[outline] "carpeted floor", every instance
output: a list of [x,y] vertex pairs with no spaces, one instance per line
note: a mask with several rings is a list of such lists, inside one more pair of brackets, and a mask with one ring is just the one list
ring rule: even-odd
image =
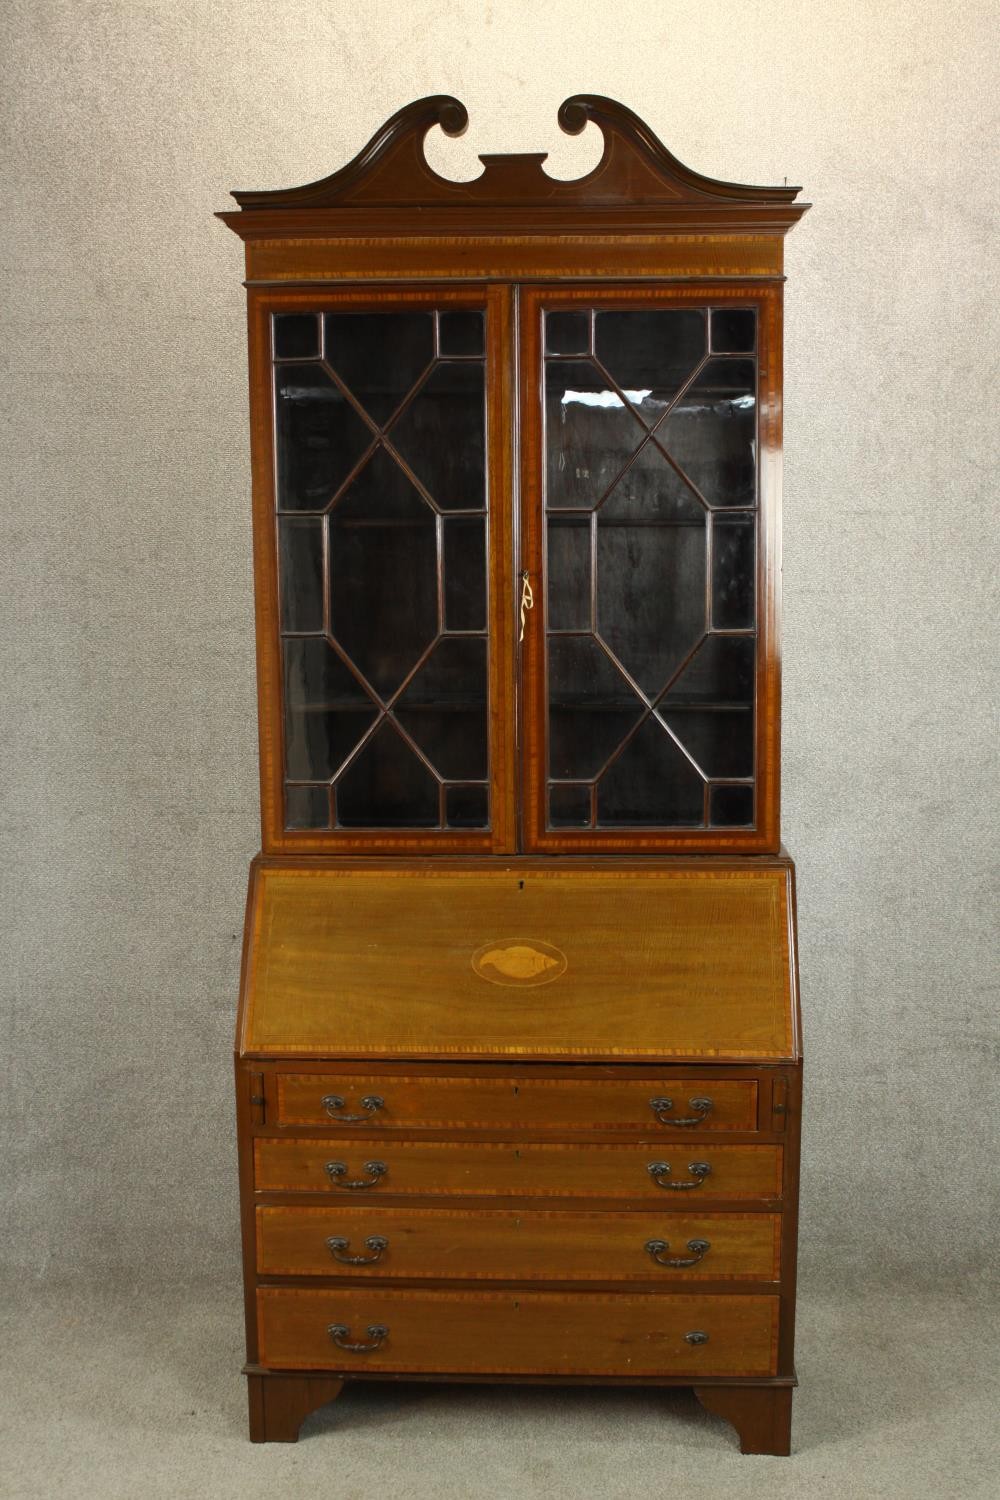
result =
[[0,1318],[0,1493],[4,1500],[246,1500],[250,1495],[285,1500],[478,1500],[483,1497],[544,1497],[548,1500],[723,1500],[730,1496],[796,1500],[977,1500],[999,1494],[997,1300],[980,1290],[950,1297],[882,1289],[834,1295],[803,1288],[792,1458],[742,1457],[730,1427],[700,1411],[689,1392],[419,1385],[353,1386],[335,1404],[308,1419],[298,1445],[251,1446],[246,1437],[239,1300],[233,1289],[133,1289],[87,1294],[77,1285],[36,1291],[23,1284],[8,1291]]

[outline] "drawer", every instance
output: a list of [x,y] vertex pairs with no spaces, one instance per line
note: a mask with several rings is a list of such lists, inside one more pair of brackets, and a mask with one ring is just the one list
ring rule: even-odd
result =
[[757,1084],[755,1079],[700,1080],[669,1075],[642,1079],[573,1079],[505,1077],[406,1077],[398,1075],[279,1074],[275,1074],[273,1123],[280,1125],[363,1126],[374,1134],[386,1127],[442,1129],[457,1128],[552,1130],[598,1129],[643,1132],[659,1129],[680,1129],[693,1134],[757,1129]]
[[256,1188],[263,1191],[317,1191],[348,1198],[364,1193],[458,1195],[526,1195],[638,1198],[667,1202],[696,1194],[701,1198],[774,1197],[781,1191],[782,1149],[776,1146],[685,1144],[604,1145],[384,1140],[376,1145],[371,1138],[306,1139],[257,1137],[254,1142]]
[[765,1376],[775,1373],[779,1299],[769,1295],[683,1295],[477,1291],[473,1292],[374,1289],[259,1288],[257,1292],[261,1364],[276,1369],[331,1369],[348,1374],[368,1371],[561,1375]]
[[257,1207],[257,1267],[259,1275],[363,1276],[378,1280],[389,1278],[478,1279],[623,1282],[661,1280],[665,1286],[690,1279],[771,1281],[779,1278],[781,1216],[775,1213],[685,1214],[485,1209],[337,1207]]

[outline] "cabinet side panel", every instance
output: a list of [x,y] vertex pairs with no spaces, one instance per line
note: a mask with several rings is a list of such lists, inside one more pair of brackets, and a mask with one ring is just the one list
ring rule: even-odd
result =
[[270,309],[264,298],[250,290],[248,297],[248,336],[250,392],[250,435],[253,500],[253,545],[262,847],[266,852],[281,849],[283,749],[281,727],[281,685],[277,597],[277,566],[274,508]]

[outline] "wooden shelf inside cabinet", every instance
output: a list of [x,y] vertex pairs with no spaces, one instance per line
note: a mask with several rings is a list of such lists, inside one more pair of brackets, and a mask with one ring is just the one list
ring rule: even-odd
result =
[[[248,897],[236,1057],[251,1427],[254,1440],[294,1440],[303,1417],[355,1377],[686,1382],[738,1427],[744,1451],[789,1451],[801,1066],[793,868],[779,841],[779,644],[782,242],[804,211],[797,188],[726,184],[688,169],[622,104],[578,94],[558,110],[563,131],[597,125],[605,142],[599,166],[575,183],[548,177],[541,155],[487,156],[470,183],[442,179],[423,154],[429,129],[461,134],[468,119],[458,100],[436,95],[402,108],[343,169],[300,188],[235,193],[237,208],[219,216],[245,243],[248,296],[262,836]],[[430,1335],[443,1318],[465,1331],[442,1344]]]

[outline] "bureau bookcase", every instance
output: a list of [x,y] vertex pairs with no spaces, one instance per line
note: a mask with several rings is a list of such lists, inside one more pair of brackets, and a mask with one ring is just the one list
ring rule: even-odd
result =
[[744,1452],[788,1453],[791,1415],[801,1063],[795,948],[794,870],[778,836],[782,238],[804,211],[795,188],[754,188],[705,179],[676,160],[630,110],[596,95],[567,99],[558,120],[572,134],[593,122],[604,135],[600,164],[575,182],[548,177],[541,155],[484,156],[476,180],[444,180],[423,155],[428,130],[464,131],[465,108],[443,95],[401,109],[346,168],[304,188],[234,194],[239,208],[220,216],[246,243],[263,846],[250,873],[236,1052],[251,1438],[293,1441],[305,1416],[354,1380],[424,1379],[684,1385],[737,1428]]

